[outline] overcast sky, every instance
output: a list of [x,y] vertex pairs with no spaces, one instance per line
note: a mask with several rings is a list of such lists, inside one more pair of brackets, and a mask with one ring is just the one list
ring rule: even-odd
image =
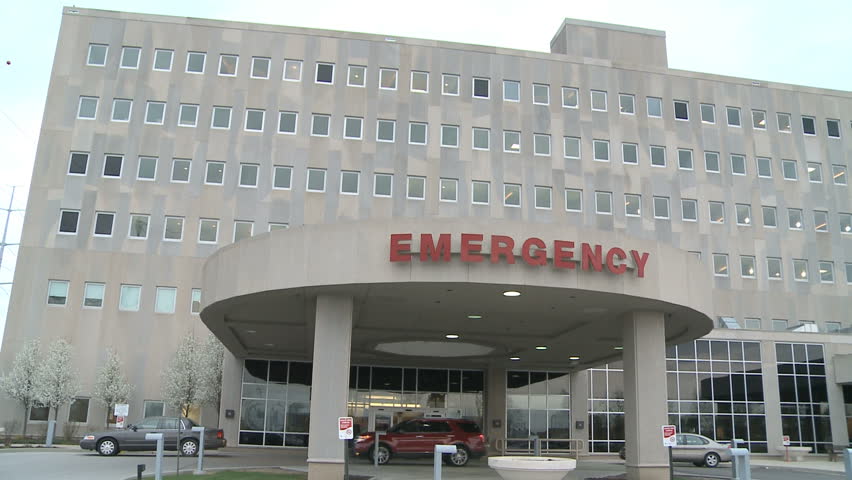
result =
[[[91,0],[76,7],[254,22],[423,38],[547,52],[551,38],[565,17],[664,30],[667,35],[668,61],[671,68],[850,91],[852,87],[852,27],[852,0],[814,0],[805,3],[788,0],[712,0],[699,2],[686,0],[611,0],[581,1],[571,0],[523,2],[502,0],[480,1],[333,1],[171,0]],[[0,185],[25,185],[29,183],[63,6],[70,3],[47,0],[16,2],[0,2],[0,125]],[[0,289],[0,333],[5,320],[4,293]]]

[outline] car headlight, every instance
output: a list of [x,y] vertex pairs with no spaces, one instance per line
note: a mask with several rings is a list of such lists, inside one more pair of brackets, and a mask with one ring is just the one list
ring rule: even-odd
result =
[[83,440],[94,440],[95,438],[95,436],[93,435],[87,435],[83,437]]

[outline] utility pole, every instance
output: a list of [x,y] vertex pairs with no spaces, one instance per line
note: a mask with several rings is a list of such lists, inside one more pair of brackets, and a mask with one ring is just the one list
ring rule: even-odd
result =
[[[7,243],[8,235],[8,227],[12,213],[18,211],[23,211],[20,209],[13,209],[16,189],[18,187],[12,186],[11,194],[9,198],[9,202],[8,207],[0,207],[0,212],[5,212],[6,216],[4,224],[2,228],[2,236],[0,236],[0,268],[2,268],[3,256],[6,246],[18,245],[20,243]],[[11,282],[0,282],[0,287],[7,285],[11,285]]]

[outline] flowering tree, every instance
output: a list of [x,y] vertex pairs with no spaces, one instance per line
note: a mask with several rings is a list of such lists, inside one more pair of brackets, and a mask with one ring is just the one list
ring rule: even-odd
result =
[[106,352],[106,360],[103,366],[98,370],[96,380],[94,387],[93,395],[101,404],[105,405],[107,409],[105,419],[105,425],[108,426],[110,414],[113,411],[115,404],[126,403],[130,395],[134,388],[134,386],[128,382],[123,372],[123,365],[116,351],[112,348],[108,348]]
[[170,363],[163,373],[162,388],[163,397],[167,403],[179,409],[181,415],[185,416],[189,414],[191,406],[205,404],[219,406],[221,391],[222,367],[224,348],[220,342],[211,333],[204,342],[199,342],[189,331],[181,340],[180,344]]
[[26,436],[28,421],[31,407],[36,403],[36,374],[40,360],[40,343],[37,338],[24,344],[14,359],[11,370],[0,378],[0,389],[6,396],[19,402],[24,408],[23,435]]
[[73,400],[78,391],[77,374],[73,367],[72,346],[65,340],[60,338],[51,343],[48,349],[47,354],[36,370],[36,397],[37,403],[53,410],[53,420],[57,418],[57,411],[59,407]]
[[201,373],[200,384],[196,396],[196,402],[200,404],[211,405],[215,406],[218,413],[220,404],[222,380],[224,352],[224,346],[213,334],[209,334],[198,350],[198,362],[201,367]]

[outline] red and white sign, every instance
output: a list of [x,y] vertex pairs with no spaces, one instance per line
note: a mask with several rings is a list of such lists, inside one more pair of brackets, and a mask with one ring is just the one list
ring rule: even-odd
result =
[[790,446],[791,442],[790,437],[791,436],[786,435],[782,436],[782,445],[786,447]]
[[663,447],[677,447],[676,429],[676,425],[663,425],[662,427]]
[[116,428],[124,428],[125,420],[129,413],[129,404],[116,404],[114,407],[114,415],[116,419]]
[[352,417],[339,417],[338,419],[339,439],[344,440],[354,439],[354,423]]
[[117,416],[116,419],[116,428],[124,428],[125,417],[121,416]]

